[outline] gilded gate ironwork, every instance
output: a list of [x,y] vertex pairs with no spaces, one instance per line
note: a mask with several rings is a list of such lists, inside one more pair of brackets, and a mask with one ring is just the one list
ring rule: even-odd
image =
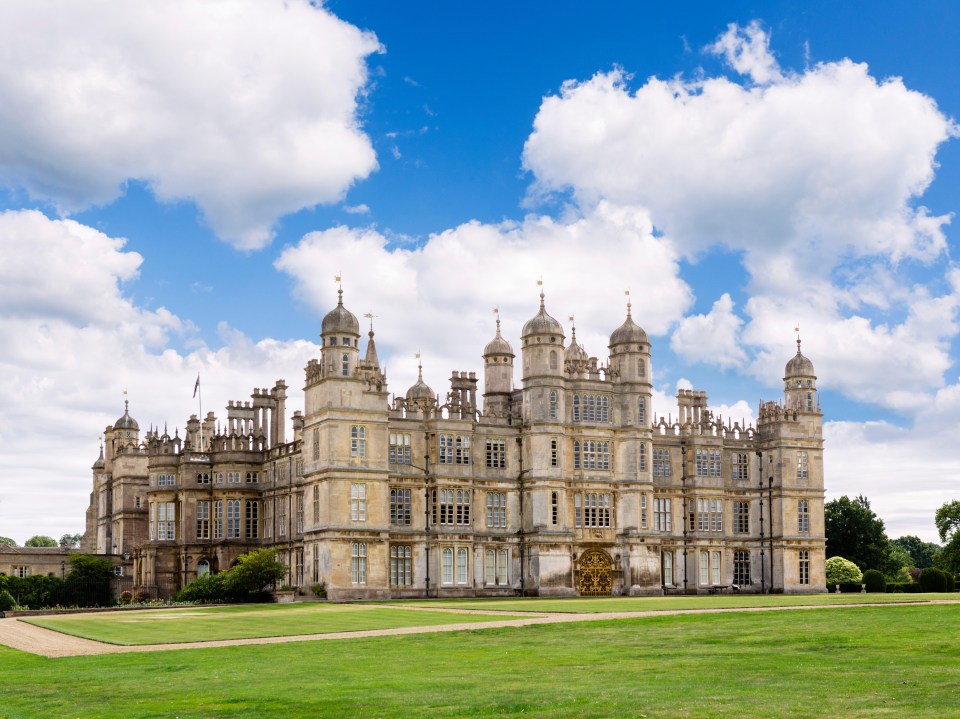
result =
[[579,562],[579,572],[578,587],[580,596],[602,596],[611,595],[613,579],[612,572],[612,563],[609,556],[605,552],[598,550],[588,550],[581,555]]

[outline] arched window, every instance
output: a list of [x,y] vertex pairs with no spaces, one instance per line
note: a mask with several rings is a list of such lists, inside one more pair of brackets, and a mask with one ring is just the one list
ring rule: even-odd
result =
[[573,421],[578,422],[580,421],[581,412],[580,411],[580,395],[574,395],[573,400]]
[[646,471],[647,458],[646,451],[646,447],[645,443],[640,445],[639,460],[639,470],[642,472]]
[[557,419],[557,410],[558,400],[557,393],[554,389],[550,393],[550,398],[549,415],[550,419]]
[[197,579],[206,575],[210,572],[210,565],[209,560],[203,559],[198,562],[197,569]]
[[808,412],[813,412],[813,395],[811,392],[807,392],[806,401],[807,406],[806,408]]
[[359,425],[355,425],[351,427],[351,457],[365,457],[365,426]]
[[580,452],[581,448],[580,441],[574,441],[574,469],[580,469],[581,465],[581,454]]
[[467,585],[468,569],[468,554],[466,548],[457,548],[457,584],[462,585]]
[[346,354],[342,354],[342,376],[349,376],[349,356]]

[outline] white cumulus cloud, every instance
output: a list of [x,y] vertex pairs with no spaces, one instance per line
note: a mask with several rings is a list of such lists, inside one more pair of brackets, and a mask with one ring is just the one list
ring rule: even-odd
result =
[[380,49],[377,39],[305,0],[215,0],[208,2],[129,3],[122,0],[94,0],[82,3],[14,1],[0,6],[0,186],[19,187],[67,212],[111,201],[120,195],[127,180],[143,180],[161,200],[189,200],[195,202],[214,231],[223,239],[245,250],[264,246],[271,239],[271,227],[279,216],[307,207],[339,200],[354,181],[367,177],[377,166],[374,151],[357,118],[357,102],[367,83],[366,57]]
[[740,331],[743,321],[733,312],[734,304],[729,294],[725,292],[713,305],[709,313],[689,316],[682,319],[672,335],[670,342],[671,349],[679,356],[689,362],[697,362],[710,363],[722,369],[742,366],[747,358],[740,341]]

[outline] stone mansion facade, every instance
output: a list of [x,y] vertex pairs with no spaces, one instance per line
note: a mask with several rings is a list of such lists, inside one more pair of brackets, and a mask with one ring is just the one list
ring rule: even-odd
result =
[[611,334],[606,364],[589,355],[546,310],[542,293],[538,312],[524,325],[520,339],[520,387],[514,387],[515,352],[499,330],[483,351],[483,394],[475,372],[453,372],[445,400],[419,379],[404,395],[391,401],[371,330],[362,356],[359,320],[344,307],[342,289],[338,305],[323,318],[321,354],[305,366],[304,408],[292,413],[293,437],[285,436],[287,387],[282,379],[269,389],[254,389],[249,400],[229,402],[222,425],[213,413],[188,419],[184,436],[140,428],[128,411],[106,431],[101,455],[93,467],[93,485],[83,549],[126,558],[136,587],[175,590],[203,573],[227,569],[243,552],[271,547],[289,568],[288,583],[306,589],[323,582],[331,599],[529,595],[550,596],[740,592],[824,592],[824,495],[822,417],[813,365],[799,350],[785,366],[783,400],[761,403],[755,428],[712,416],[703,391],[679,390],[675,410],[654,414],[650,340],[630,316]]

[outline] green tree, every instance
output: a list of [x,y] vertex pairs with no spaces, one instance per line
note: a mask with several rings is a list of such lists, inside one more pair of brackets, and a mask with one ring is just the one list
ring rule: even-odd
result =
[[62,548],[78,548],[82,538],[82,534],[64,534],[59,541],[59,546]]
[[943,504],[935,513],[935,522],[941,541],[945,543],[935,559],[936,565],[954,575],[960,574],[960,501],[956,500]]
[[925,542],[915,535],[907,535],[891,540],[891,543],[908,552],[912,560],[912,566],[921,569],[933,566],[934,558],[940,548],[938,544],[930,542]]
[[836,556],[826,559],[825,568],[826,581],[829,588],[838,584],[860,583],[862,579],[862,572],[854,563],[842,557]]
[[12,539],[7,537],[0,536],[0,544],[4,544],[13,547],[17,546],[16,542]]
[[284,577],[287,573],[287,566],[277,561],[273,550],[259,550],[240,556],[236,563],[226,574],[225,585],[230,595],[239,598],[245,598],[252,594],[260,593],[269,585],[273,584]]
[[827,503],[825,507],[825,531],[827,546],[826,557],[843,556],[853,562],[862,570],[873,568],[881,571],[890,576],[895,576],[900,568],[895,558],[891,556],[889,539],[886,535],[883,521],[871,510],[869,500],[861,495],[852,500],[845,496]]
[[58,542],[51,537],[43,535],[35,535],[29,539],[24,543],[24,547],[58,547]]
[[74,554],[69,557],[70,570],[65,579],[65,589],[69,602],[82,606],[106,606],[112,604],[111,583],[113,576],[113,566],[108,560],[88,554]]

